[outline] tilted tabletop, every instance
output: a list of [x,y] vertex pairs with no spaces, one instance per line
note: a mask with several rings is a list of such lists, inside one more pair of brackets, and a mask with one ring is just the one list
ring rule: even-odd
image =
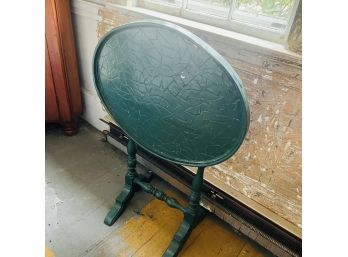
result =
[[249,124],[249,108],[240,79],[229,63],[212,48],[202,40],[190,32],[180,27],[170,23],[161,21],[142,21],[128,24],[112,30],[101,39],[95,51],[93,66],[94,81],[98,94],[109,113],[130,138],[146,150],[159,157],[172,162],[185,165],[202,167],[217,164],[229,158],[238,150],[247,132]]

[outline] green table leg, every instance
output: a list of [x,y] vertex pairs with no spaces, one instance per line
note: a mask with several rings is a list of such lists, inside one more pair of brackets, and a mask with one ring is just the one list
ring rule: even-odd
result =
[[179,253],[193,228],[200,222],[206,213],[206,212],[199,204],[203,179],[204,167],[199,167],[197,173],[194,178],[192,185],[192,191],[191,195],[189,199],[189,204],[185,211],[184,215],[184,219],[182,223],[176,233],[171,243],[162,257],[176,257]]
[[110,226],[114,224],[115,222],[121,215],[134,195],[137,186],[134,182],[138,175],[135,169],[136,165],[136,153],[137,147],[134,141],[129,139],[127,147],[128,157],[128,169],[127,173],[125,177],[125,185],[121,193],[117,197],[113,206],[106,216],[104,220],[105,224]]
[[200,198],[203,181],[204,167],[199,167],[192,183],[192,192],[189,198],[189,202],[188,207],[184,208],[173,198],[169,197],[164,193],[147,182],[151,179],[151,174],[145,175],[139,175],[136,171],[136,153],[137,147],[134,141],[129,139],[127,147],[128,157],[128,170],[125,179],[125,185],[121,193],[117,197],[113,206],[105,218],[104,223],[110,226],[114,224],[115,222],[121,215],[136,192],[139,188],[147,192],[152,194],[157,198],[167,203],[170,207],[179,209],[184,212],[184,220],[175,234],[171,243],[162,257],[176,257],[179,253],[193,228],[199,223],[206,213],[206,210],[199,205]]

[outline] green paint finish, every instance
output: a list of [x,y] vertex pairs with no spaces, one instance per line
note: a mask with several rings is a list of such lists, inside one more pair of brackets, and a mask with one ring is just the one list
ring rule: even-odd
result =
[[[176,257],[193,229],[207,212],[199,205],[203,181],[204,167],[222,162],[232,156],[241,145],[247,132],[249,124],[249,109],[241,81],[230,65],[212,48],[192,33],[171,23],[158,21],[145,21],[124,25],[109,32],[100,41],[95,51],[93,71],[96,89],[106,109],[128,135],[128,169],[125,179],[124,189],[116,199],[114,205],[105,218],[104,224],[111,225],[118,219],[137,190],[140,189],[167,203],[170,207],[180,209],[184,214],[184,219],[163,257]],[[156,156],[175,163],[199,167],[192,183],[192,190],[187,207],[181,206],[178,201],[151,185],[148,177],[139,175],[136,171],[136,156],[137,144]]]
[[184,220],[175,234],[172,241],[163,256],[164,257],[173,257],[177,256],[184,245],[193,228],[200,222],[206,213],[206,210],[201,207],[199,203],[200,202],[201,190],[203,183],[204,167],[199,167],[195,176],[192,183],[192,192],[189,198],[189,202],[188,206],[185,210],[184,215]]
[[242,84],[238,76],[231,66],[211,47],[192,33],[178,26],[167,22],[153,21],[146,21],[132,23],[116,28],[106,34],[99,43],[95,51],[93,71],[96,89],[106,109],[125,132],[139,145],[151,153],[163,159],[180,164],[191,166],[207,166],[217,164],[231,157],[238,149],[242,143],[247,131],[249,123],[249,110]]
[[165,202],[169,207],[178,209],[184,212],[186,211],[184,207],[180,205],[178,201],[175,199],[167,195],[162,191],[153,186],[149,183],[145,182],[140,179],[136,179],[135,182],[138,186],[139,186],[146,192],[151,194],[156,198],[160,200]]
[[117,197],[113,206],[105,218],[104,223],[109,226],[113,225],[123,212],[139,187],[146,192],[152,194],[158,199],[167,203],[171,207],[181,210],[184,214],[184,219],[178,230],[175,234],[171,243],[163,256],[166,257],[174,257],[178,255],[193,228],[196,226],[206,213],[206,211],[199,205],[203,180],[204,167],[199,167],[192,183],[192,192],[189,201],[188,206],[186,207],[181,206],[177,200],[167,195],[147,182],[148,177],[139,175],[135,170],[136,162],[136,145],[133,140],[129,139],[127,147],[128,157],[128,170],[125,179],[125,185],[121,193]]
[[127,205],[134,195],[135,191],[136,191],[136,187],[134,182],[138,175],[135,169],[136,165],[136,151],[137,147],[134,141],[129,140],[127,147],[128,159],[128,170],[125,177],[125,185],[122,191],[116,199],[113,206],[105,218],[104,221],[105,224],[110,226],[114,224],[117,219],[121,216]]

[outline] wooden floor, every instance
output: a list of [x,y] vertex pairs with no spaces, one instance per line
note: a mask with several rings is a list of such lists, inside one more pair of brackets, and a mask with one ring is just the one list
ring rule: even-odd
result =
[[[163,253],[169,244],[175,232],[183,219],[183,214],[178,210],[170,208],[164,203],[156,199],[154,199],[142,209],[138,216],[130,219],[119,229],[119,233],[128,247],[116,256],[121,257],[132,256],[137,257],[161,257]],[[238,235],[233,232],[225,223],[219,222],[210,215],[207,215],[203,220],[193,231],[181,252],[180,257],[240,257],[255,257],[266,256],[254,245],[245,241]],[[176,197],[183,205],[185,201],[172,193],[168,192],[166,194]]]
[[[171,240],[175,232],[183,219],[183,215],[180,211],[170,208],[164,203],[156,199],[154,199],[147,204],[138,214],[131,218],[114,232],[118,234],[105,240],[100,246],[100,248],[108,249],[105,251],[101,250],[97,256],[110,256],[111,245],[113,242],[112,238],[116,236],[121,238],[124,243],[121,250],[118,246],[118,250],[114,252],[112,256],[121,257],[161,257]],[[225,223],[208,214],[198,226],[193,231],[178,257],[256,257],[273,256],[245,238],[237,234]],[[56,257],[50,248],[46,246],[46,257]],[[170,192],[166,194],[173,196],[183,204],[185,200]]]

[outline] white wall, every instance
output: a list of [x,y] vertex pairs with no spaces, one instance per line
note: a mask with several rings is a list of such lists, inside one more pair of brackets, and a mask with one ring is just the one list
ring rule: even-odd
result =
[[100,19],[98,15],[98,10],[101,6],[97,4],[84,1],[72,1],[72,15],[78,61],[79,67],[81,88],[83,105],[83,112],[82,117],[99,130],[109,129],[107,125],[98,119],[102,118],[107,115],[107,113],[101,103],[95,89],[92,74],[92,63],[94,50],[98,42],[97,33],[96,33],[98,21]]

